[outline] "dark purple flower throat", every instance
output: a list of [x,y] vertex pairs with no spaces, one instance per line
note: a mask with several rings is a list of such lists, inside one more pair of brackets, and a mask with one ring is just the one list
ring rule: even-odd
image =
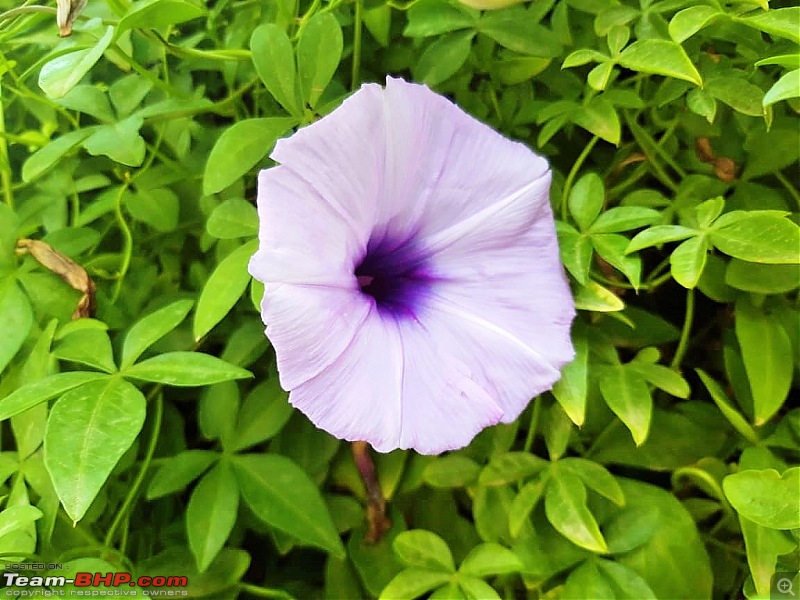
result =
[[389,313],[397,317],[415,318],[420,301],[430,286],[431,278],[426,268],[426,260],[415,251],[412,239],[398,241],[386,238],[378,240],[371,238],[364,256],[355,268],[354,274],[363,293],[372,297],[380,311]]

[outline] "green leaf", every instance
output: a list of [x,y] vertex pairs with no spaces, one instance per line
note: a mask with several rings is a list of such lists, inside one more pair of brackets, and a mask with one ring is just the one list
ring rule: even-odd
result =
[[208,279],[199,297],[193,325],[193,334],[196,341],[204,336],[227,315],[245,291],[250,280],[247,266],[251,257],[258,247],[258,240],[252,240],[232,252],[219,263]]
[[715,226],[710,232],[710,239],[712,244],[724,253],[739,259],[751,262],[773,264],[800,264],[800,228],[789,219],[773,214],[765,214],[766,211],[750,211],[737,220],[723,227]]
[[639,72],[662,75],[692,82],[699,86],[703,84],[701,76],[679,43],[661,39],[645,39],[636,41],[625,49],[619,56],[618,61],[621,66]]
[[424,481],[433,487],[442,488],[452,488],[463,487],[472,483],[478,478],[481,468],[477,463],[468,457],[456,454],[452,454],[442,457],[438,457],[425,467],[423,474]]
[[211,213],[206,223],[206,230],[209,234],[218,239],[233,239],[243,237],[249,238],[258,235],[258,214],[256,209],[251,203],[239,198],[232,198],[217,206]]
[[612,144],[618,145],[620,141],[621,127],[618,115],[613,105],[601,96],[594,98],[588,103],[575,110],[571,117],[573,122],[595,135]]
[[245,501],[256,516],[266,523],[302,541],[321,548],[340,558],[345,557],[345,552],[328,510],[322,499],[319,489],[302,469],[289,459],[275,454],[250,455],[235,455],[232,459],[240,490]]
[[694,113],[705,118],[710,123],[714,122],[717,112],[717,100],[703,89],[696,88],[689,91],[686,97],[686,103],[688,108]]
[[514,499],[509,512],[509,532],[512,538],[518,538],[524,526],[529,519],[530,515],[544,494],[547,482],[547,478],[543,477],[528,481],[520,490]]
[[43,515],[42,511],[35,507],[30,505],[19,505],[15,506],[10,506],[4,509],[0,514],[0,539],[13,532],[21,529],[41,518]]
[[98,87],[94,85],[77,85],[64,96],[55,102],[59,105],[92,116],[100,121],[109,122],[114,120],[114,114],[109,103],[108,95]]
[[158,189],[139,189],[135,194],[125,195],[125,205],[132,217],[138,221],[145,223],[160,232],[167,232],[174,231],[179,223],[179,198],[172,190],[166,188]]
[[754,470],[745,470],[727,476],[722,482],[725,495],[738,513],[760,525],[774,529],[786,530],[800,528],[800,513],[797,509],[797,491],[800,487],[800,467],[794,467],[785,471],[782,475],[774,469]]
[[721,386],[701,369],[696,369],[696,372],[707,389],[713,400],[725,417],[740,434],[751,443],[755,445],[759,444],[759,439],[758,435],[748,422],[734,406]]
[[772,9],[755,15],[750,17],[738,18],[739,22],[774,36],[791,40],[796,43],[800,43],[800,30],[798,30],[797,23],[800,22],[800,7],[793,6],[791,7]]
[[749,133],[744,144],[747,158],[741,178],[751,180],[787,167],[798,161],[800,157],[800,131],[794,127],[784,127],[774,126],[767,131],[762,128],[757,129]]
[[705,27],[719,17],[724,17],[725,13],[719,10],[718,8],[705,5],[697,5],[681,10],[672,17],[669,24],[669,35],[677,43],[681,43]]
[[56,397],[72,389],[87,383],[107,378],[108,376],[104,373],[76,371],[72,372],[55,374],[22,386],[4,398],[0,402],[0,422],[23,412],[41,403]]
[[139,116],[134,115],[114,124],[100,126],[82,144],[85,150],[93,156],[104,155],[119,163],[130,166],[140,166],[145,158],[146,147],[144,139],[138,134],[144,120]]
[[339,64],[343,49],[343,38],[341,28],[332,13],[326,12],[314,15],[308,22],[301,32],[297,47],[297,55],[299,78],[302,95],[308,105],[313,108],[331,80]]
[[237,424],[232,436],[231,451],[237,452],[263,442],[273,437],[279,433],[293,413],[293,409],[288,400],[288,394],[281,389],[277,377],[272,377],[255,387],[247,396],[239,412]]
[[765,94],[762,89],[740,77],[719,75],[707,78],[704,87],[705,91],[714,97],[742,114],[759,117],[764,114],[762,103]]
[[660,213],[653,209],[644,207],[632,206],[617,206],[605,211],[591,224],[590,231],[593,233],[616,233],[640,228],[651,225],[660,219]]
[[775,264],[762,264],[733,259],[729,263],[725,272],[725,283],[737,289],[762,294],[778,294],[791,291],[800,286],[800,265]]
[[599,383],[601,392],[607,404],[611,409],[629,429],[637,446],[641,445],[647,438],[649,430],[653,407],[652,398],[645,379],[635,371],[625,366],[604,367]]
[[31,155],[24,163],[22,167],[22,181],[27,182],[34,181],[49,170],[65,155],[79,145],[85,139],[91,135],[99,127],[88,127],[67,133],[51,141]]
[[0,281],[0,329],[3,333],[0,337],[0,371],[1,373],[18,352],[27,337],[33,323],[33,313],[28,298],[20,288],[15,278],[10,277]]
[[471,50],[472,39],[475,35],[473,31],[456,32],[443,35],[430,44],[419,58],[414,71],[415,79],[430,86],[435,86],[451,77],[464,65]]
[[595,172],[589,172],[582,176],[571,189],[568,199],[568,205],[570,213],[577,223],[580,230],[585,231],[589,229],[599,214],[605,202],[605,191],[602,179]]
[[746,299],[741,299],[736,304],[735,330],[741,351],[752,394],[755,425],[761,425],[768,421],[781,407],[790,390],[793,374],[791,340],[776,317],[763,312]]
[[549,463],[541,458],[532,454],[523,452],[507,452],[493,457],[481,473],[479,479],[479,485],[486,487],[491,487],[504,485],[508,483],[524,479],[545,469]]
[[220,461],[210,472],[205,475],[193,491],[186,509],[186,529],[189,545],[199,572],[205,571],[221,550],[229,536],[236,521],[239,501],[239,492],[236,478],[229,464],[225,461]]
[[698,236],[687,240],[681,243],[672,253],[670,257],[670,261],[671,273],[673,277],[679,284],[688,289],[696,287],[701,276],[706,263],[709,247],[706,238],[702,236]]
[[663,225],[651,227],[637,234],[631,241],[625,252],[630,253],[649,247],[671,242],[683,240],[698,234],[696,230],[687,227],[675,225]]
[[183,299],[172,303],[142,318],[132,326],[125,337],[122,347],[121,356],[121,368],[125,369],[132,365],[142,354],[145,350],[179,325],[184,319],[193,305],[193,300]]
[[642,266],[640,257],[635,255],[626,255],[625,250],[629,243],[629,239],[623,235],[617,234],[591,234],[591,240],[596,252],[607,262],[625,275],[634,287],[634,289],[638,289],[640,283]]
[[125,377],[146,381],[181,387],[204,386],[231,380],[249,378],[253,375],[248,371],[232,365],[214,356],[198,352],[175,351],[161,354],[133,365],[122,372]]
[[635,360],[628,363],[627,367],[638,373],[651,384],[678,398],[688,398],[691,391],[689,386],[685,379],[676,371],[664,366]]
[[583,425],[585,419],[588,385],[587,379],[588,371],[588,341],[586,335],[581,332],[573,330],[573,343],[575,354],[573,361],[563,367],[560,378],[552,388],[552,392],[558,402],[572,421],[579,427]]
[[186,450],[165,459],[150,481],[146,496],[148,500],[159,498],[182,490],[206,471],[221,456],[216,452],[205,450]]
[[440,571],[433,571],[426,569],[412,568],[414,569],[406,569],[397,574],[388,584],[379,595],[379,600],[403,600],[416,598],[435,588],[447,583],[450,579],[450,575]]
[[392,545],[396,556],[406,566],[411,567],[441,571],[449,573],[455,572],[455,566],[451,552],[446,542],[440,537],[432,532],[420,529],[400,532],[394,540]]
[[594,561],[586,561],[570,572],[562,589],[563,597],[571,599],[584,598],[602,599],[611,598],[618,598],[610,584],[600,573]]
[[44,440],[45,463],[61,503],[72,520],[76,523],[83,517],[118,461],[131,446],[143,426],[146,410],[146,400],[137,388],[122,379],[114,377],[84,384],[64,394],[51,409]]
[[299,91],[297,80],[294,51],[292,44],[284,30],[272,23],[267,23],[256,28],[253,32],[250,39],[250,47],[252,54],[252,61],[259,76],[273,98],[291,114],[301,116],[303,111],[300,106]]
[[466,8],[459,4],[440,0],[422,0],[413,4],[407,12],[408,23],[402,34],[409,37],[426,37],[439,35],[461,29],[474,27],[477,22],[477,13]]
[[596,312],[610,312],[621,311],[625,306],[621,299],[608,289],[593,281],[589,281],[585,286],[581,286],[575,295],[575,307],[580,310],[586,310]]
[[266,118],[246,119],[236,123],[222,133],[211,150],[203,177],[203,193],[207,195],[220,192],[234,183],[262,160],[273,148],[277,139],[297,123],[295,119],[286,117],[270,117]]
[[501,600],[501,597],[493,587],[481,579],[469,576],[462,576],[458,578],[458,583],[464,592],[467,598],[474,600]]
[[39,75],[38,84],[49,98],[60,98],[66,95],[88,72],[101,57],[111,43],[115,31],[114,27],[109,26],[103,35],[93,47],[78,50],[56,57],[43,65]]
[[559,463],[559,468],[576,475],[583,483],[591,489],[620,506],[625,505],[625,498],[616,478],[601,465],[595,462],[583,458],[573,457],[569,457],[562,459]]
[[593,253],[593,247],[588,235],[580,233],[570,225],[557,220],[556,226],[559,242],[560,257],[565,266],[577,281],[583,285],[587,284]]
[[765,107],[783,100],[800,97],[800,68],[786,73],[766,92],[761,103]]
[[657,597],[644,578],[639,575],[635,570],[625,565],[612,561],[602,559],[595,561],[598,567],[600,572],[609,583],[614,591],[614,598],[630,600],[656,600]]
[[184,0],[144,0],[137,2],[131,3],[126,13],[120,21],[117,27],[117,36],[130,29],[145,28],[159,29],[167,26],[181,23],[204,16],[206,12],[200,5]]
[[554,33],[549,29],[538,23],[538,18],[531,12],[519,6],[501,11],[485,12],[477,25],[477,29],[480,33],[489,37],[509,50],[525,55],[543,58],[552,58],[560,56],[562,52],[562,47]]
[[482,578],[489,576],[506,574],[518,572],[525,568],[520,558],[510,549],[495,543],[483,543],[474,547],[464,559],[458,569],[460,575],[461,574]]
[[117,370],[113,355],[111,342],[105,329],[91,329],[87,328],[71,332],[60,340],[53,349],[52,354],[60,359],[74,362],[92,367],[112,374]]
[[604,525],[604,533],[611,553],[618,554],[629,552],[648,542],[653,536],[660,524],[661,517],[659,511],[652,507],[637,505],[627,507],[617,513],[608,521]]
[[590,62],[597,62],[602,63],[609,60],[608,56],[592,49],[579,49],[569,54],[564,60],[561,67],[561,69],[581,66]]
[[797,542],[786,532],[761,526],[739,514],[739,521],[747,552],[747,560],[754,583],[760,597],[769,598],[772,578],[775,573],[779,555],[788,555],[797,550]]
[[545,495],[545,511],[548,520],[556,530],[572,542],[580,547],[596,553],[607,553],[608,549],[594,517],[589,510],[586,504],[587,495],[584,485],[578,477],[568,472],[563,472],[558,469],[551,469],[551,476]]

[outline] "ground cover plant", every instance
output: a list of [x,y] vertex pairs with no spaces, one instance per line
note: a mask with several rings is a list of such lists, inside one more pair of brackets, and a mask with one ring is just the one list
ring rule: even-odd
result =
[[[800,8],[790,2],[694,0],[464,0],[301,0],[222,0],[205,5],[191,0],[60,0],[57,6],[1,1],[0,20],[0,556],[8,572],[32,578],[89,572],[186,577],[191,598],[765,598],[800,588],[798,554],[800,286],[800,128]],[[257,244],[256,177],[277,140],[333,111],[361,82],[385,82],[387,74],[428,85],[486,124],[548,158],[553,172],[551,197],[561,251],[579,314],[571,330],[576,356],[553,389],[535,398],[516,422],[486,429],[465,449],[431,457],[403,451],[371,455],[386,507],[386,520],[379,519],[368,451],[321,432],[287,403],[257,307],[264,289],[246,271]],[[18,577],[2,575],[8,592],[27,584]]]

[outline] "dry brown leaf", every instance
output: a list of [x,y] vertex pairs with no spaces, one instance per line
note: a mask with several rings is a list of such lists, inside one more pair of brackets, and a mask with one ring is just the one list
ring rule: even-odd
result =
[[71,259],[44,242],[30,239],[22,238],[17,241],[16,250],[18,254],[28,253],[47,269],[57,275],[73,288],[83,294],[78,303],[77,307],[72,316],[73,319],[92,316],[94,309],[95,285],[85,270]]

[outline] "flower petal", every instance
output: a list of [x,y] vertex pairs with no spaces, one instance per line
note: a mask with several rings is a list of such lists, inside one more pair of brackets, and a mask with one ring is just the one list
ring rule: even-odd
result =
[[373,309],[352,342],[337,360],[315,377],[291,391],[289,401],[319,427],[342,439],[368,441],[378,452],[386,452],[399,448],[412,448],[423,454],[433,454],[465,446],[484,427],[497,423],[504,416],[501,408],[470,376],[468,368],[420,324],[413,321],[400,322]]
[[391,319],[383,319],[373,304],[366,318],[344,352],[331,365],[311,379],[290,391],[289,402],[305,414],[317,426],[339,438],[351,441],[369,441],[378,451],[387,452],[397,448],[400,419],[402,364],[401,344],[396,323]]
[[373,226],[377,201],[380,196],[386,147],[382,88],[375,84],[367,84],[343,102],[335,111],[311,125],[300,129],[292,136],[278,141],[270,157],[309,183],[351,228],[354,234],[361,239],[369,236]]
[[281,386],[286,390],[291,390],[312,378],[337,360],[354,338],[372,308],[372,303],[359,292],[328,287],[285,284],[267,284],[262,305],[262,318],[267,327],[266,332],[275,350]]
[[250,262],[249,271],[255,278],[265,283],[297,283],[334,286],[349,289],[357,288],[353,273],[353,263],[362,253],[365,240],[356,238],[347,225],[321,197],[302,179],[286,168],[278,166],[260,172],[257,201],[260,225],[259,230],[260,247]]
[[473,118],[447,99],[434,93],[425,86],[387,77],[386,91],[387,147],[383,192],[378,225],[386,228],[396,237],[404,231],[412,233],[421,240],[448,229],[525,187],[545,174],[548,169],[547,162],[520,143],[511,141]]

